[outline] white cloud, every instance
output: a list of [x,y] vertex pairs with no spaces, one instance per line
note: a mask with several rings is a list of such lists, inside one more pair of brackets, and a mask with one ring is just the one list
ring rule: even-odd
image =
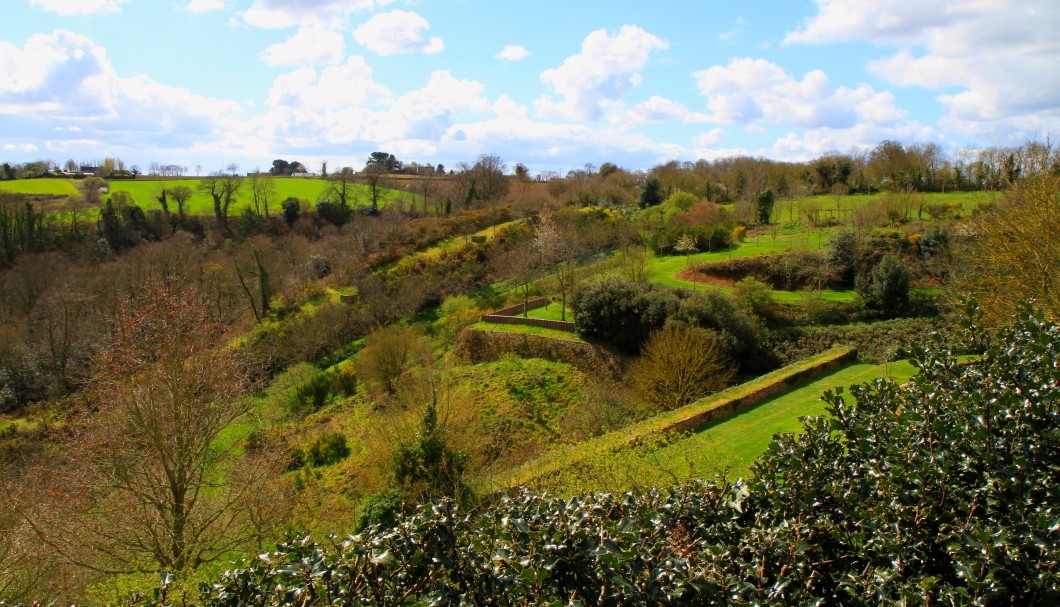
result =
[[494,58],[499,59],[503,59],[511,61],[520,61],[530,56],[531,54],[524,46],[508,44],[501,51],[494,55]]
[[762,59],[741,58],[732,60],[727,66],[716,66],[693,74],[702,95],[706,96],[714,118],[723,123],[749,124],[759,122],[809,127],[850,128],[857,121],[856,103],[865,99],[850,99],[845,89],[834,90],[826,74],[820,70],[811,71],[800,81],[788,74],[781,66]]
[[628,109],[615,109],[608,117],[609,122],[617,124],[653,124],[674,121],[682,122],[687,124],[705,122],[710,121],[711,117],[705,114],[691,111],[682,105],[671,100],[654,94],[647,100],[639,103]]
[[716,147],[724,138],[726,133],[722,128],[716,128],[704,133],[702,133],[694,137],[692,141],[693,145],[698,148]]
[[35,153],[38,149],[37,145],[30,144],[4,144],[3,149],[10,152],[19,152],[25,154]]
[[185,7],[185,10],[195,13],[200,13],[225,9],[225,0],[191,0]]
[[339,32],[314,26],[309,26],[301,29],[285,41],[270,46],[262,53],[261,58],[269,66],[287,66],[325,64],[335,64],[341,61],[344,54],[345,46],[343,35]]
[[373,71],[362,56],[350,56],[343,65],[325,67],[319,74],[313,67],[307,67],[276,77],[268,95],[267,102],[270,106],[318,112],[324,112],[351,106],[367,106],[390,103],[391,99],[389,89],[373,81]]
[[893,53],[869,63],[869,72],[898,86],[919,87],[940,91],[936,99],[945,110],[938,124],[952,133],[978,140],[1020,142],[1060,123],[1060,71],[1055,68],[1055,58],[1060,55],[1060,44],[1049,24],[1060,24],[1060,5],[1052,0],[1023,0],[1017,4],[1002,0],[979,0],[975,2],[946,1],[914,4],[897,0],[817,0],[818,14],[807,20],[800,29],[788,34],[784,42],[817,44],[860,41],[896,47]]
[[651,52],[668,48],[668,43],[636,26],[626,24],[613,37],[602,29],[590,33],[583,42],[581,52],[566,59],[561,66],[543,71],[540,79],[552,88],[562,99],[556,103],[551,96],[543,96],[534,105],[542,115],[579,120],[597,120],[602,116],[604,107],[611,106],[642,81],[639,71],[647,64]]
[[416,12],[394,10],[386,13],[377,14],[356,28],[353,33],[355,40],[377,54],[385,56],[412,53],[434,54],[442,51],[444,47],[443,39],[436,37],[428,37],[424,34],[429,28],[428,22]]
[[251,25],[264,28],[282,28],[296,26],[316,25],[335,28],[345,26],[347,17],[351,14],[371,11],[389,4],[397,0],[254,0],[243,16],[244,20]]
[[160,84],[145,76],[119,77],[107,59],[105,50],[90,39],[64,30],[58,30],[50,35],[39,34],[28,39],[23,49],[0,41],[0,132],[24,131],[29,136],[38,137],[45,132],[54,132],[54,140],[44,142],[47,149],[64,149],[79,142],[103,140],[112,146],[147,147],[153,145],[182,148],[199,139],[214,137],[241,109],[234,102],[195,95],[186,90]]
[[743,33],[746,23],[746,19],[742,17],[738,17],[733,28],[727,31],[720,33],[717,38],[719,42],[730,44],[733,44],[736,39]]
[[56,13],[64,16],[98,14],[116,12],[120,12],[120,5],[129,2],[129,0],[30,0],[30,5],[46,11]]

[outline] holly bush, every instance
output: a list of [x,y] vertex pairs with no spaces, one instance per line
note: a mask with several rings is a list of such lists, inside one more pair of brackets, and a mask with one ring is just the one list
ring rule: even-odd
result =
[[[346,538],[295,536],[201,589],[200,605],[769,605],[1054,605],[1060,602],[1060,454],[1060,327],[1027,308],[1007,328],[986,336],[970,320],[960,330],[984,348],[980,360],[961,364],[938,338],[916,355],[919,375],[903,386],[884,380],[853,388],[848,402],[839,390],[826,395],[830,415],[806,420],[803,434],[779,436],[755,465],[752,479],[730,483],[705,481],[670,489],[613,494],[588,494],[567,499],[518,492],[479,514],[463,514],[449,502],[422,506],[387,528],[377,526]],[[135,597],[141,605],[165,603],[164,589],[154,597]]]

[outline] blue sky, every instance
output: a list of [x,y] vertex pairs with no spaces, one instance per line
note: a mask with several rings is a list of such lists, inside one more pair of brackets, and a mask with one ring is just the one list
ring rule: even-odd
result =
[[233,162],[245,170],[269,167],[273,158],[300,160],[315,171],[322,164],[360,168],[371,151],[388,151],[402,160],[453,166],[487,152],[537,172],[611,163],[644,170],[663,161],[746,155],[801,161],[834,150],[870,149],[882,140],[940,143],[949,150],[972,146],[1016,145],[1057,132],[1060,121],[1060,4],[1054,0],[785,0],[734,2],[658,0],[500,2],[489,0],[9,0],[0,23],[0,161],[122,158],[128,165],[177,164],[210,172]]

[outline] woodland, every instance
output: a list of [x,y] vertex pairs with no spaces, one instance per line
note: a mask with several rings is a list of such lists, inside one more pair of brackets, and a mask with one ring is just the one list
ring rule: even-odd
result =
[[0,602],[169,605],[849,604],[1048,605],[1060,600],[1058,346],[1060,306],[1060,153],[1047,142],[946,153],[937,146],[882,142],[873,149],[790,163],[747,157],[665,163],[644,172],[591,163],[565,174],[538,173],[490,154],[448,169],[374,152],[362,167],[308,168],[279,158],[268,172],[241,174],[235,166],[193,178],[183,168],[154,162],[145,172],[120,161],[4,164],[0,181]]

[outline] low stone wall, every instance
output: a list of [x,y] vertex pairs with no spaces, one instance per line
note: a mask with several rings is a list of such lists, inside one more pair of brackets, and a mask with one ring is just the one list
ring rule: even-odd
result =
[[482,316],[481,320],[485,322],[505,324],[534,326],[575,333],[577,329],[575,322],[532,318],[518,316],[529,310],[545,306],[549,303],[549,299],[544,296],[529,300],[524,304],[513,305]]
[[718,401],[713,407],[694,413],[663,428],[659,432],[664,433],[696,431],[719,419],[751,407],[796,385],[805,380],[817,377],[854,361],[857,355],[856,351],[851,349],[819,363],[813,366],[785,376],[765,385],[747,394]]

